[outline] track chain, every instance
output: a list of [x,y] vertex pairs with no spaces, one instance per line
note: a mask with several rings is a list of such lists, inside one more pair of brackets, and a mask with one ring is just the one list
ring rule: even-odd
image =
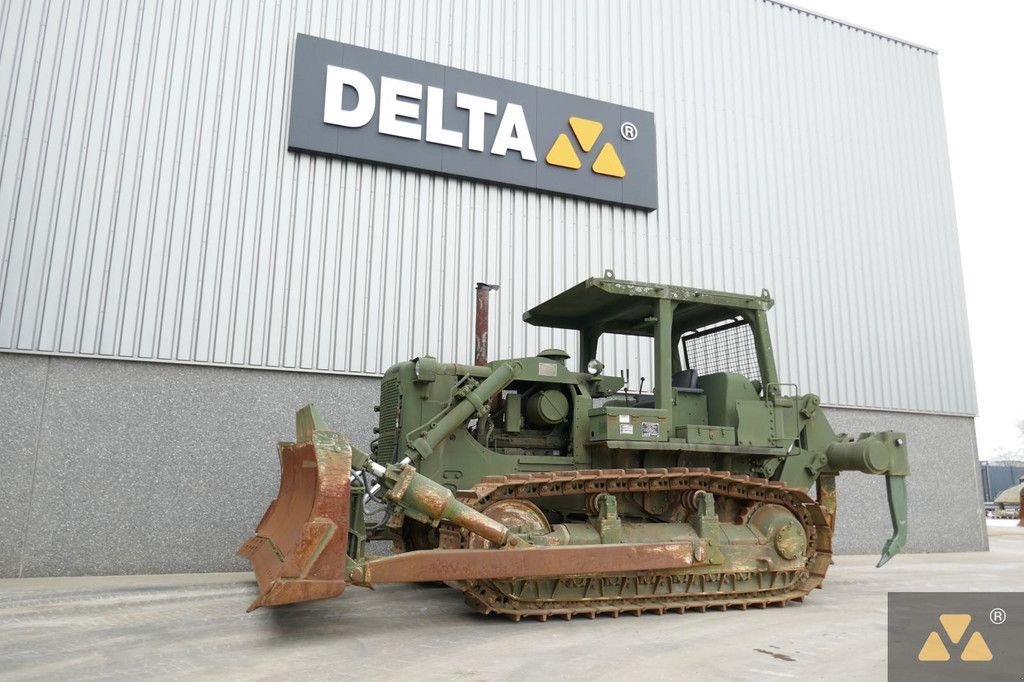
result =
[[[726,499],[776,504],[787,507],[802,524],[807,537],[806,562],[802,570],[729,572],[712,565],[706,573],[688,569],[684,575],[639,576],[627,573],[613,578],[621,581],[623,592],[636,592],[627,596],[608,595],[602,587],[600,596],[566,600],[539,597],[544,586],[552,596],[559,580],[574,580],[573,586],[590,588],[585,580],[605,581],[609,576],[507,581],[466,581],[460,584],[468,604],[483,613],[500,613],[513,619],[585,616],[654,613],[677,611],[778,606],[801,600],[812,590],[821,585],[830,564],[832,531],[824,511],[805,491],[778,482],[703,468],[655,468],[647,469],[580,470],[484,477],[478,485],[458,493],[458,499],[480,512],[495,501],[505,499],[537,500],[549,497],[590,494],[704,490],[714,494],[717,504]],[[467,532],[447,524],[441,526],[441,548],[465,547],[469,540]],[[753,573],[760,580],[758,590],[737,590],[737,581],[750,578]],[[662,581],[676,582],[685,581],[684,593],[665,593]]]

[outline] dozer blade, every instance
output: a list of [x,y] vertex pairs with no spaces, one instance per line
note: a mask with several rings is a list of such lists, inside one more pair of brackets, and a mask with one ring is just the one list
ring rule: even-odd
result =
[[280,490],[261,520],[254,535],[241,546],[237,553],[250,560],[259,585],[260,595],[248,609],[321,599],[340,595],[345,587],[346,554],[349,526],[351,449],[343,438],[326,430],[321,419],[312,406],[306,406],[297,415],[297,443],[280,443],[278,447],[281,467]]

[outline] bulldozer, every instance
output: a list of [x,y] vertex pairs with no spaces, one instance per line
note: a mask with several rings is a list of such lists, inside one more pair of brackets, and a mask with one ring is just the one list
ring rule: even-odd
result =
[[[280,443],[281,487],[252,536],[237,552],[251,561],[260,591],[251,609],[338,596],[349,586],[371,587],[383,583],[443,583],[462,591],[467,604],[480,612],[520,619],[758,607],[799,602],[822,583],[831,562],[839,472],[854,471],[885,476],[892,530],[878,563],[879,567],[899,552],[907,539],[907,447],[905,434],[886,431],[849,436],[833,432],[816,394],[804,394],[778,376],[767,317],[774,303],[769,293],[747,295],[616,279],[609,270],[541,303],[522,315],[527,324],[578,332],[576,363],[564,349],[546,349],[534,356],[462,365],[424,356],[390,366],[381,381],[377,435],[367,453],[330,428],[312,405],[297,412],[295,442]],[[606,374],[598,355],[603,337],[638,336],[653,352],[651,392],[629,391],[624,375]],[[393,543],[390,555],[371,556],[367,544],[383,540]]]

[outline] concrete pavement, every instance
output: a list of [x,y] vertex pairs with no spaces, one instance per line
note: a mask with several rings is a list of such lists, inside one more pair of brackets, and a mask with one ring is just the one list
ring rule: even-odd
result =
[[824,587],[801,605],[761,610],[656,615],[514,623],[499,617],[482,617],[464,605],[460,594],[447,588],[395,585],[371,591],[351,587],[340,599],[244,613],[256,591],[249,573],[0,580],[0,677],[7,679],[135,679],[142,678],[349,679],[414,678],[421,679],[490,680],[646,678],[699,675],[705,679],[825,678],[885,679],[887,591],[1024,591],[1024,528],[990,520],[991,552],[901,555],[883,569],[875,570],[876,556],[838,556]]

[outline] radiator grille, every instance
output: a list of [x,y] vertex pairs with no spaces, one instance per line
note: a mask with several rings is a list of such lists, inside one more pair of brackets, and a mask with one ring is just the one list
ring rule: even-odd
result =
[[382,464],[395,462],[396,449],[399,436],[398,421],[401,397],[400,392],[400,382],[396,376],[383,381],[381,385],[381,396],[378,446],[375,459]]

